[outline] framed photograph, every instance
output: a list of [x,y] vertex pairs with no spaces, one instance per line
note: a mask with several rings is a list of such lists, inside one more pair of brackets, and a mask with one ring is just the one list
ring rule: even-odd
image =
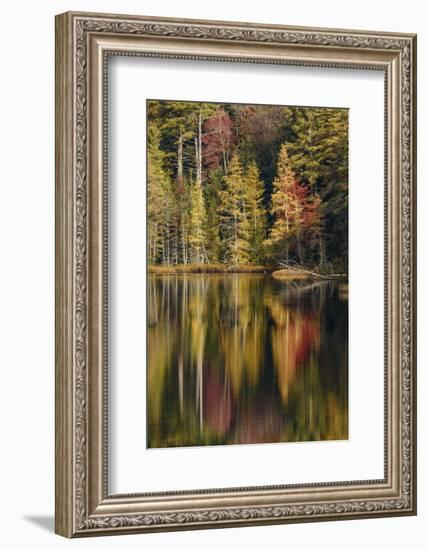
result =
[[415,170],[416,36],[411,34],[323,29],[69,12],[56,17],[56,533],[68,537],[406,515],[416,514]]

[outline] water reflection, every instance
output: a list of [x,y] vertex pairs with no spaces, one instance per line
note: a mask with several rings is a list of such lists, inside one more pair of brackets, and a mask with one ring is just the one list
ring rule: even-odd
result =
[[340,439],[348,438],[348,369],[347,365],[348,309],[346,288],[331,282],[314,283],[277,281],[270,275],[238,274],[175,275],[149,275],[148,280],[148,447],[164,447]]

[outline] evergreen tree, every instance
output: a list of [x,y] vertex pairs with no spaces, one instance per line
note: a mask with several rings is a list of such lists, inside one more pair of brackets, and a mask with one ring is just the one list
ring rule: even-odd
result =
[[178,244],[178,255],[180,262],[185,265],[191,262],[190,253],[189,237],[190,221],[191,197],[191,185],[185,178],[177,185],[176,192],[177,215],[178,235],[177,233]]
[[277,259],[297,260],[300,264],[322,266],[327,270],[345,272],[347,268],[348,238],[348,113],[346,109],[287,107],[148,100],[147,161],[148,260],[150,264],[226,263],[236,265],[248,263],[265,263],[266,256],[274,264]]
[[209,261],[206,255],[205,247],[206,239],[206,213],[204,199],[201,184],[201,182],[198,178],[192,186],[191,191],[190,227],[189,234],[190,255],[194,263],[204,263]]
[[248,207],[249,228],[250,260],[255,263],[261,263],[264,259],[264,245],[266,225],[266,219],[265,210],[263,204],[264,184],[260,178],[259,171],[254,160],[249,165],[246,172],[244,184],[245,186],[245,194]]
[[219,222],[219,212],[218,214],[220,200],[219,196],[223,183],[223,174],[221,169],[217,169],[210,172],[208,181],[204,184],[204,191],[206,214],[206,253],[210,263],[217,263],[221,260],[220,245]]
[[294,252],[300,264],[304,262],[302,246],[303,231],[309,229],[309,223],[314,221],[312,214],[313,209],[317,207],[317,203],[309,204],[307,190],[297,181],[290,162],[285,145],[281,145],[277,166],[277,176],[273,183],[273,193],[271,199],[272,203],[271,212],[274,218],[268,242],[273,257],[283,259],[289,262],[290,252]]
[[248,206],[245,199],[244,193],[242,168],[238,156],[235,154],[230,161],[229,166],[228,174],[224,179],[224,188],[220,194],[220,222],[222,249],[222,257],[224,262],[236,265],[248,262],[250,253],[248,210]]
[[163,167],[164,154],[160,147],[160,132],[158,128],[155,124],[150,124],[148,130],[148,152],[147,156],[148,164],[147,170],[148,220],[148,258],[150,263],[158,263],[171,264],[171,230],[172,208],[172,195],[170,179],[165,171]]
[[298,179],[309,188],[311,194],[319,199],[318,218],[318,230],[316,236],[316,240],[318,247],[318,262],[321,266],[330,258],[335,256],[342,259],[346,264],[348,249],[347,237],[348,229],[348,111],[344,109],[320,108],[297,108],[291,110],[290,123],[292,137],[287,144],[287,150]]

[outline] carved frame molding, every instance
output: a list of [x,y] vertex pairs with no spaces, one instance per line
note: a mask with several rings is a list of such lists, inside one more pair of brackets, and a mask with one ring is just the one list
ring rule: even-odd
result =
[[[415,35],[274,26],[225,22],[183,20],[70,12],[56,17],[56,404],[56,532],[67,537],[151,531],[416,514],[415,338],[415,113],[416,39]],[[106,297],[104,274],[106,259],[105,241],[106,121],[106,60],[109,55],[133,55],[257,63],[280,63],[325,67],[366,68],[385,71],[386,171],[386,352],[385,479],[359,482],[311,484],[306,485],[178,492],[138,495],[108,495],[106,442],[107,434],[105,309]]]

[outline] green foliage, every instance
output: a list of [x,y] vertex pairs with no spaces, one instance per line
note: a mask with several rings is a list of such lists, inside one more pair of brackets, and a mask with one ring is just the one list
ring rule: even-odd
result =
[[277,166],[277,176],[273,183],[273,193],[271,199],[271,210],[274,220],[271,229],[268,244],[272,252],[273,256],[283,260],[289,261],[289,253],[290,245],[296,245],[300,263],[302,263],[301,240],[301,236],[305,223],[305,194],[302,188],[296,179],[286,150],[286,146],[282,145],[279,155]]
[[148,254],[150,263],[170,263],[170,239],[171,221],[173,214],[172,185],[169,178],[163,167],[164,153],[160,148],[160,131],[156,125],[150,124],[148,130],[148,165],[147,169],[148,187]]
[[263,203],[264,186],[262,181],[256,164],[253,160],[249,165],[245,175],[244,187],[246,191],[249,227],[250,261],[254,263],[260,263],[264,261],[265,257],[265,248],[264,243],[266,236],[266,212]]
[[346,267],[348,252],[348,111],[344,109],[320,108],[294,108],[290,115],[290,123],[292,134],[287,145],[287,150],[297,177],[308,186],[313,194],[318,194],[320,200],[319,219],[320,239],[318,239],[319,253],[335,263],[342,262]]
[[222,258],[225,263],[230,263],[235,265],[248,262],[250,253],[248,209],[247,193],[244,184],[242,169],[238,156],[234,155],[230,162],[228,175],[224,179],[224,188],[220,193],[220,223],[221,245],[221,254]]
[[206,234],[205,228],[206,226],[206,213],[204,199],[201,184],[201,182],[197,180],[193,185],[191,189],[191,201],[189,223],[190,228],[189,233],[190,256],[194,263],[204,263],[207,259],[205,250]]
[[206,244],[205,248],[209,263],[216,263],[220,261],[220,245],[219,222],[219,214],[220,192],[224,184],[223,179],[223,173],[221,169],[209,171],[209,178],[204,188],[204,192],[206,213]]
[[337,267],[342,272],[347,270],[348,243],[348,110],[341,109],[222,104],[148,100],[148,167],[148,256],[150,265],[210,264],[221,263],[235,266],[250,264],[273,264],[285,260],[325,270]]

